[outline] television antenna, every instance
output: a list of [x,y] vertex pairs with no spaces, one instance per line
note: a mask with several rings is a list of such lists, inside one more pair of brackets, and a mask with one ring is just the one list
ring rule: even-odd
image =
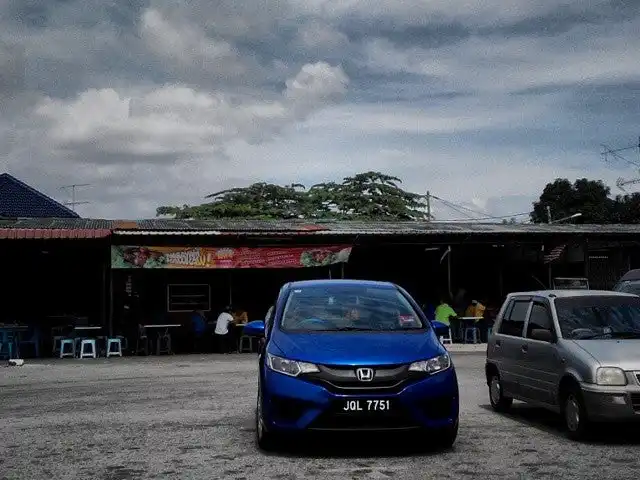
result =
[[91,186],[91,184],[73,184],[67,185],[60,187],[60,189],[71,193],[71,201],[63,203],[65,206],[69,206],[75,213],[76,210],[76,206],[79,205],[89,204],[91,202],[85,201],[76,201],[76,189],[78,188]]
[[631,185],[640,184],[640,162],[630,160],[623,156],[620,152],[632,150],[637,150],[640,156],[640,136],[637,145],[635,145],[614,149],[605,144],[601,145],[603,149],[601,154],[605,162],[616,161],[620,161],[637,168],[639,173],[638,177],[630,179],[625,179],[621,177],[616,181],[616,186],[621,190],[626,192],[625,187]]

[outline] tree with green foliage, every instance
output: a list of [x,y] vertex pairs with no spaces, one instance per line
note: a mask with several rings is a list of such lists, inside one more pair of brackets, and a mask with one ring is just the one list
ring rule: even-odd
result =
[[256,183],[244,188],[233,188],[217,192],[206,196],[211,201],[197,206],[186,205],[182,207],[170,206],[162,206],[157,209],[157,215],[169,215],[179,219],[238,218],[267,219],[277,218],[284,219],[299,218],[305,215],[305,208],[307,201],[304,186],[297,184],[282,186],[265,183]]
[[346,178],[340,183],[333,182],[317,184],[307,190],[303,185],[297,184],[282,186],[265,183],[256,183],[247,187],[224,190],[207,196],[212,201],[196,206],[162,206],[157,209],[157,215],[167,215],[181,219],[206,219],[229,218],[264,219],[341,219],[364,220],[426,220],[428,216],[425,207],[425,196],[403,190],[400,186],[402,182],[399,178],[378,172],[365,172]]
[[546,185],[538,201],[534,202],[530,220],[535,223],[548,223],[548,207],[552,216],[551,220],[569,217],[574,214],[581,213],[580,217],[576,218],[575,222],[598,224],[615,223],[616,219],[615,213],[617,201],[610,198],[610,189],[600,180],[577,179],[573,184],[567,179],[558,179]]
[[616,197],[613,207],[612,216],[612,221],[616,223],[629,224],[635,224],[640,223],[640,193],[635,192],[635,193],[624,195],[620,195]]
[[371,171],[345,178],[341,184],[332,182],[314,185],[309,192],[311,203],[324,214],[333,218],[352,219],[427,220],[428,215],[425,209],[426,196],[405,191],[399,185],[403,182],[397,177]]

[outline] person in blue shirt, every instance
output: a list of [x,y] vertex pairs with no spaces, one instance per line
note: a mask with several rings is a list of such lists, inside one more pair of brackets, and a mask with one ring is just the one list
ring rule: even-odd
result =
[[194,353],[204,353],[204,345],[205,335],[207,327],[207,323],[205,315],[203,311],[194,311],[191,316],[191,330],[193,341],[193,349]]

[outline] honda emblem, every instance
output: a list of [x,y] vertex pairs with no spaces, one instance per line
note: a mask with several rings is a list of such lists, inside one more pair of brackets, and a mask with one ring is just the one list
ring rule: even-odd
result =
[[374,370],[370,368],[360,368],[356,369],[356,376],[359,381],[364,382],[369,382],[373,380],[374,376]]

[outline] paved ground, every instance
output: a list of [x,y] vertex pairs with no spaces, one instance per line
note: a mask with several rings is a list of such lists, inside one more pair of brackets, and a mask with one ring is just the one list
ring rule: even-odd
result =
[[564,439],[555,417],[525,406],[514,406],[514,413],[508,417],[491,413],[482,376],[483,357],[481,353],[454,353],[462,392],[461,432],[454,451],[425,453],[411,448],[411,441],[377,438],[355,442],[331,441],[328,446],[300,447],[268,457],[254,447],[255,357],[247,355],[144,358],[86,361],[67,360],[0,369],[0,479],[64,479],[68,478],[119,479],[149,478],[212,479],[320,479],[507,478],[512,479],[577,478],[638,478],[637,469],[640,434],[605,431],[597,443],[577,444]]

